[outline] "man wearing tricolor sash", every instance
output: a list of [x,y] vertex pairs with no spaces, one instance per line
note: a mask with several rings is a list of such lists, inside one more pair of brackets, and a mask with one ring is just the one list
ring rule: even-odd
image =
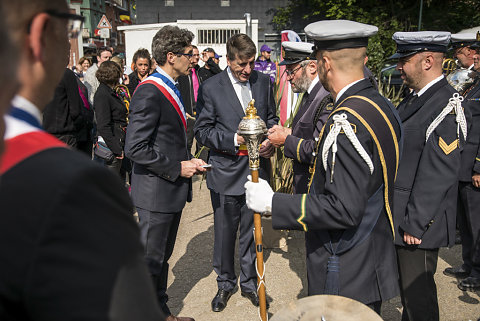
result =
[[[0,220],[0,259],[1,263],[0,284],[0,320],[58,321],[63,320],[163,320],[163,315],[154,298],[153,289],[142,254],[139,229],[133,218],[132,207],[128,194],[118,177],[81,153],[70,150],[65,144],[43,130],[41,124],[41,112],[52,98],[54,90],[61,78],[68,59],[69,39],[77,39],[83,20],[82,16],[70,13],[65,0],[0,1],[6,13],[7,28],[19,49],[18,57],[20,62],[17,72],[21,85],[6,119],[5,152],[0,161]],[[1,41],[5,48],[16,48]]]
[[192,199],[192,176],[205,171],[205,162],[199,159],[194,159],[187,148],[187,119],[181,95],[175,84],[178,77],[189,73],[191,68],[192,44],[193,35],[190,31],[172,26],[165,26],[154,36],[152,44],[152,54],[158,65],[155,72],[139,84],[132,98],[130,109],[129,123],[126,135],[125,154],[133,163],[131,187],[131,195],[139,216],[142,242],[145,246],[145,257],[156,289],[158,302],[166,315],[168,321],[179,320],[185,321],[194,319],[172,316],[167,304],[168,298],[167,292],[168,261],[173,251],[182,211],[186,203]]
[[315,150],[316,156],[309,185],[309,193],[293,195],[274,193],[265,181],[245,183],[247,205],[255,211],[272,213],[272,224],[275,229],[295,229],[305,231],[307,261],[308,295],[324,294],[339,295],[351,298],[366,304],[379,313],[382,302],[398,295],[398,285],[393,234],[392,207],[393,186],[401,154],[401,123],[394,107],[374,87],[370,80],[364,77],[364,65],[368,37],[377,33],[378,27],[345,20],[331,20],[313,23],[304,28],[307,35],[314,39],[319,78],[324,87],[330,92],[334,100],[334,108],[320,133]]

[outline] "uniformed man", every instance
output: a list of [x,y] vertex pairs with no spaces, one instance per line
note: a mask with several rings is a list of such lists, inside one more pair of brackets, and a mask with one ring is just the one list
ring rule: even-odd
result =
[[309,167],[313,163],[314,157],[315,140],[318,136],[333,107],[332,98],[328,91],[324,88],[319,80],[317,73],[317,64],[315,58],[311,57],[313,50],[313,44],[302,42],[292,42],[288,41],[281,43],[285,53],[284,60],[279,64],[286,66],[287,79],[290,83],[292,87],[292,91],[296,93],[303,93],[303,97],[292,122],[291,128],[284,127],[276,125],[270,129],[268,138],[274,146],[279,147],[284,145],[284,153],[286,157],[293,159],[293,168],[294,176],[293,183],[295,193],[307,193],[308,180],[310,176]]
[[334,108],[320,135],[316,150],[318,154],[314,166],[313,180],[310,184],[310,193],[291,195],[275,193],[263,179],[258,183],[245,183],[247,204],[253,210],[260,213],[271,211],[273,227],[277,229],[296,229],[305,231],[307,259],[308,295],[335,294],[358,300],[380,312],[381,302],[398,295],[398,285],[391,211],[393,185],[400,155],[401,124],[395,109],[387,100],[376,91],[363,72],[368,37],[377,33],[377,27],[351,21],[339,20],[313,22],[305,28],[306,34],[315,40],[315,50],[320,81],[331,94],[334,100]]
[[397,44],[397,52],[390,58],[398,60],[397,67],[406,86],[413,91],[399,104],[398,109],[405,132],[404,149],[395,184],[394,202],[395,242],[397,246],[397,253],[403,309],[403,320],[439,320],[436,286],[434,279],[437,263],[439,247],[454,245],[455,235],[455,206],[457,190],[458,169],[460,165],[460,152],[466,138],[467,126],[461,103],[462,99],[448,83],[442,73],[442,62],[450,40],[450,32],[397,32],[392,36]]
[[451,35],[451,48],[453,51],[453,56],[457,63],[458,68],[447,76],[447,80],[459,93],[463,94],[470,85],[474,82],[473,72],[473,57],[476,51],[470,46],[476,42],[476,33],[460,33]]
[[[480,98],[480,76],[476,75],[473,85],[464,92],[464,106],[472,115],[472,120],[468,129],[468,134],[467,141],[461,155],[461,165],[459,179],[458,210],[457,214],[458,224],[461,233],[462,241],[462,253],[463,265],[456,267],[449,267],[444,270],[445,275],[451,276],[464,279],[458,285],[461,290],[475,290],[480,288],[480,261],[477,257],[480,253],[475,253],[475,249],[477,245],[480,234],[480,219],[478,216],[478,210],[480,207]],[[473,70],[480,71],[480,43],[476,43],[469,47],[475,50]]]

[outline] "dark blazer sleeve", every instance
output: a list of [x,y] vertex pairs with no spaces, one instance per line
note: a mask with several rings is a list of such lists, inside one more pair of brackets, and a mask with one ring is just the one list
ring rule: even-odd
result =
[[[323,194],[298,194],[292,195],[279,193],[275,193],[272,202],[272,224],[275,229],[315,230],[319,229],[340,230],[351,228],[360,225],[369,196],[367,192],[358,192],[378,189],[382,182],[381,177],[382,170],[379,162],[374,161],[378,156],[374,142],[365,127],[351,115],[347,113],[349,121],[357,126],[357,136],[362,145],[372,159],[375,167],[373,174],[377,179],[372,180],[369,168],[344,134],[339,134],[337,139],[338,145],[333,181],[331,183],[331,150],[329,154],[328,164],[325,176],[324,189]],[[316,170],[323,170],[318,166],[324,167],[319,156]],[[371,186],[372,182],[377,182],[378,186]]]
[[214,87],[210,84],[217,79],[213,79],[201,85],[198,92],[197,107],[202,111],[197,116],[197,118],[194,129],[196,139],[201,144],[214,149],[220,150],[220,151],[234,155],[236,151],[234,144],[234,140],[235,132],[231,131],[231,132],[219,129],[216,125],[218,114],[215,100],[219,90],[218,88],[216,93]]
[[127,127],[125,149],[125,155],[134,162],[143,166],[150,171],[159,176],[173,182],[177,180],[181,172],[181,162],[170,158],[160,151],[155,150],[153,145],[157,134],[157,127],[162,115],[162,108],[171,107],[170,103],[158,90],[154,85],[149,84],[145,84],[138,87],[132,100],[130,107],[129,123]]
[[112,117],[112,110],[114,107],[114,103],[113,98],[103,85],[101,84],[94,97],[94,102],[97,125],[97,131],[98,135],[102,137],[105,141],[107,145],[116,156],[120,156],[122,154],[123,150],[120,140],[120,137],[116,137],[114,127],[115,126],[114,121]]
[[67,320],[164,320],[156,302],[150,277],[143,258],[143,248],[139,240],[139,230],[132,216],[132,206],[127,193],[119,179],[111,173],[98,166],[91,166],[86,169],[78,169],[62,190],[52,194],[51,204],[46,222],[36,228],[44,230],[39,235],[37,251],[28,274],[29,278],[24,280],[26,291],[25,307],[36,320],[54,321]]
[[431,134],[425,145],[421,155],[414,182],[406,210],[405,221],[400,224],[401,229],[417,238],[421,239],[434,218],[438,213],[443,201],[452,187],[452,184],[447,184],[444,182],[456,182],[460,165],[460,149],[457,142],[457,128],[455,120],[455,115],[449,114],[438,126],[435,131]]
[[285,140],[284,147],[284,152],[285,156],[289,158],[294,159],[300,163],[311,164],[314,158],[312,153],[313,153],[317,142],[313,139],[305,139],[297,137],[292,135],[288,135]]

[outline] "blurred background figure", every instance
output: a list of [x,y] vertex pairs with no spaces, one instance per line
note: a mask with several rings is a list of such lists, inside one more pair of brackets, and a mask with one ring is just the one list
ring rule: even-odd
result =
[[104,143],[112,152],[114,157],[108,160],[96,158],[96,159],[115,172],[119,173],[123,157],[123,151],[125,139],[125,131],[127,124],[127,109],[123,101],[113,89],[119,84],[119,80],[122,74],[120,67],[114,61],[106,61],[101,64],[96,73],[96,76],[100,83],[94,98],[94,105],[97,123],[97,142]]
[[214,49],[209,47],[203,50],[201,58],[205,65],[198,70],[198,76],[201,82],[203,82],[209,78],[221,72],[222,71],[218,64],[220,56],[214,51]]
[[270,56],[271,58],[271,53],[272,49],[268,46],[269,45],[263,44],[260,50],[260,54],[256,60],[254,69],[268,75],[273,83],[275,82],[276,76],[276,71],[277,67],[275,63],[271,61]]
[[92,65],[84,74],[84,82],[87,87],[89,95],[88,99],[90,104],[93,105],[93,100],[97,89],[99,85],[99,82],[96,77],[95,74],[99,67],[103,62],[108,61],[112,58],[112,54],[113,52],[110,47],[101,47],[97,49],[97,63]]
[[91,67],[92,63],[90,58],[88,57],[81,57],[77,65],[76,64],[75,69],[74,71],[77,77],[79,77],[82,82],[83,82],[84,78],[84,76],[89,67]]
[[129,79],[129,83],[127,85],[130,95],[132,96],[136,88],[140,82],[146,78],[150,74],[151,62],[152,59],[148,50],[143,48],[140,48],[135,52],[132,60],[132,64],[131,69],[132,67],[133,72],[128,75]]
[[71,147],[84,152],[91,158],[92,147],[93,141],[92,137],[93,119],[93,111],[87,100],[87,90],[85,86],[79,79],[72,70],[65,68],[63,76],[55,91],[53,99],[45,108],[43,115],[43,126],[46,131],[59,139]]

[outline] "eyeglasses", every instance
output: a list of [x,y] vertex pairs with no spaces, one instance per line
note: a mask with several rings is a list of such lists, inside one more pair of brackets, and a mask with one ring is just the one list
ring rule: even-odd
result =
[[63,19],[68,19],[68,34],[70,39],[74,39],[78,37],[82,28],[83,23],[85,19],[84,17],[76,14],[61,12],[54,10],[47,10],[44,12],[52,16]]
[[175,53],[173,54],[180,55],[187,57],[188,59],[192,58],[193,54],[191,53]]
[[286,69],[285,71],[286,75],[290,77],[294,75],[299,69],[303,67],[304,66],[299,65],[301,66],[299,66],[296,68],[292,70],[288,70]]

